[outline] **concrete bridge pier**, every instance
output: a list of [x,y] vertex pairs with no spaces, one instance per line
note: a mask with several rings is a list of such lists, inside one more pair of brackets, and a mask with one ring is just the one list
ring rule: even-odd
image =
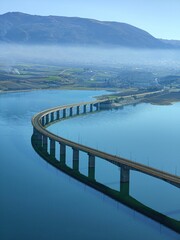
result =
[[93,180],[95,180],[95,156],[93,155],[88,153],[89,158],[88,161],[88,177]]
[[54,120],[54,112],[51,112],[51,122],[55,121]]
[[46,117],[46,124],[50,123],[49,122],[49,114],[47,114]]
[[126,166],[122,166],[121,169],[121,178],[120,179],[121,183],[125,183],[129,182],[130,178],[130,171],[129,167]]
[[79,150],[74,148],[73,149],[73,169],[77,171],[79,171]]
[[100,109],[100,103],[97,103],[95,104],[96,110],[97,111],[101,110]]
[[57,115],[56,119],[59,120],[60,118],[60,114],[59,109],[56,113],[56,117]]
[[121,169],[120,185],[120,191],[124,196],[128,196],[129,194],[129,187],[130,175],[130,171],[129,167],[125,166],[122,166]]
[[86,105],[84,105],[83,108],[83,113],[86,113]]
[[55,158],[55,141],[52,139],[50,139],[50,156],[53,158]]
[[63,109],[63,118],[66,118],[66,109]]
[[66,162],[66,145],[60,142],[59,141],[60,147],[60,162],[63,164],[67,163]]
[[45,126],[45,119],[44,115],[41,119],[41,122],[42,126]]
[[70,107],[70,117],[72,117],[73,113],[73,107]]
[[77,115],[79,115],[80,111],[80,106],[77,106]]
[[90,112],[93,112],[93,104],[90,104]]

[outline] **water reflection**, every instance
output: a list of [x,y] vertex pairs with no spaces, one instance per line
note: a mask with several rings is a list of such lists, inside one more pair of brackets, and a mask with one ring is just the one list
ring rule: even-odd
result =
[[180,222],[147,206],[143,204],[135,198],[130,195],[129,187],[130,183],[129,181],[122,181],[122,167],[121,170],[121,175],[120,173],[121,178],[119,188],[119,190],[116,190],[97,181],[95,175],[96,170],[95,159],[93,158],[89,158],[88,170],[88,174],[87,176],[83,174],[79,171],[79,152],[73,151],[72,164],[72,168],[66,164],[66,157],[65,151],[61,150],[59,156],[59,160],[56,156],[55,151],[48,150],[47,148],[43,148],[39,143],[38,139],[33,134],[32,139],[32,145],[36,152],[48,162],[60,170],[81,182],[99,191],[113,199],[124,204],[129,207],[146,216],[154,220],[179,233],[180,233]]
[[[107,240],[111,239],[116,240],[122,239],[161,240],[179,240],[179,234],[152,220],[116,201],[87,185],[75,180],[69,176],[42,159],[33,149],[30,142],[32,133],[31,117],[38,112],[51,107],[84,101],[91,101],[93,96],[105,94],[105,91],[72,91],[62,90],[54,91],[41,91],[21,93],[0,94],[0,130],[1,134],[0,169],[0,181],[1,197],[0,201],[1,205],[0,210],[0,239],[24,239],[28,240],[37,239],[64,239],[68,240],[77,239],[99,239]],[[179,208],[180,196],[176,188],[169,184],[132,171],[130,176],[131,180],[130,185],[130,195],[154,209],[178,220],[180,220]],[[87,116],[88,124],[85,115],[82,122],[80,117],[74,120],[62,121],[60,125],[55,124],[51,127],[57,127],[54,132],[62,136],[68,132],[69,138],[83,144],[87,144],[88,140],[94,143],[94,147],[101,149],[101,143],[98,138],[102,141],[101,132],[97,131],[97,126],[94,130],[94,125],[97,121],[99,127],[103,127],[102,132],[106,130],[102,125],[102,121],[98,121],[98,114],[105,124],[108,119],[101,115],[106,113],[102,113]],[[119,169],[111,164],[107,163],[100,159],[97,159],[96,163],[95,180],[115,190],[119,191]],[[121,156],[122,151],[127,143],[120,143],[120,140],[115,139],[115,131],[112,131],[111,126],[115,124],[114,120],[122,126],[119,132],[119,136],[123,137],[123,132],[124,126],[122,120],[127,121],[123,115],[125,110],[128,117],[131,111],[129,108],[124,108],[119,118],[119,111],[106,112],[109,114],[110,121],[110,128],[113,133],[113,138],[111,142],[115,149],[111,149],[116,153],[116,141],[122,149],[118,149]],[[88,177],[88,161],[84,161],[87,154],[80,153],[80,158],[79,171]],[[180,139],[174,138],[170,140],[172,146],[177,145],[178,148],[171,150],[175,153],[179,153],[179,145]],[[169,116],[176,116],[178,124],[180,119],[178,114],[180,105],[176,105],[176,110],[173,115],[170,109],[166,109]],[[72,153],[69,151],[66,156],[66,165],[72,168]],[[15,113],[17,108],[16,123],[11,119]],[[91,138],[90,133],[94,131],[97,133],[95,138]],[[102,150],[109,150],[104,141]],[[178,164],[180,157],[175,164],[178,166],[177,173],[180,173]],[[131,150],[126,149],[128,158]],[[169,117],[163,117],[165,122],[165,120],[170,121]],[[176,126],[176,132],[178,133],[179,125]],[[171,160],[172,166],[176,155]],[[138,126],[133,123],[134,127],[138,130]],[[132,157],[136,154],[132,150]],[[59,152],[57,152],[56,157],[58,159]],[[138,111],[140,105],[135,109]],[[137,116],[134,112],[133,116]],[[90,118],[93,122],[89,122]],[[171,126],[175,126],[174,122]],[[161,156],[163,160],[165,156]],[[105,169],[109,169],[104,173]]]

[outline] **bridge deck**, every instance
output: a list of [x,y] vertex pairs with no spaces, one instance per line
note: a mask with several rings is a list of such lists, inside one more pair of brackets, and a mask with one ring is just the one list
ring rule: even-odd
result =
[[160,170],[139,163],[120,157],[107,153],[101,151],[72,141],[66,139],[56,135],[50,132],[44,127],[42,126],[41,122],[41,118],[46,115],[53,112],[64,109],[90,104],[94,104],[104,102],[108,100],[99,100],[101,101],[87,102],[86,102],[64,106],[57,107],[46,110],[39,113],[32,118],[32,123],[34,127],[37,131],[43,135],[44,135],[53,140],[79,150],[85,152],[89,154],[106,160],[120,166],[125,166],[133,170],[136,170],[154,177],[162,179],[175,185],[179,187],[180,187],[180,177]]

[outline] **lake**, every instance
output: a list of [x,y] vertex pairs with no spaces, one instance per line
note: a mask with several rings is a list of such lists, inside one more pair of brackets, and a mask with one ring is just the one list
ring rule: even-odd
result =
[[[31,144],[31,137],[32,133],[31,118],[35,113],[51,107],[73,103],[92,100],[94,96],[105,94],[105,91],[91,91],[49,90],[40,91],[0,94],[0,131],[1,135],[0,168],[0,184],[1,192],[0,223],[0,239],[104,239],[179,239],[179,235],[173,231],[100,193],[66,175],[45,162],[34,150]],[[180,150],[179,146],[180,138],[180,102],[169,106],[156,106],[148,104],[140,104],[136,106],[127,106],[122,109],[111,110],[81,116],[57,123],[48,127],[51,132],[89,146],[139,162],[180,176]],[[131,171],[130,195],[144,204],[162,213],[179,221],[180,217],[180,192],[178,188],[162,181],[140,173]],[[96,163],[96,180],[115,189],[119,189],[119,168],[97,158]],[[80,161],[80,171],[87,175],[87,162],[82,154]],[[72,166],[70,150],[67,154],[67,165]]]

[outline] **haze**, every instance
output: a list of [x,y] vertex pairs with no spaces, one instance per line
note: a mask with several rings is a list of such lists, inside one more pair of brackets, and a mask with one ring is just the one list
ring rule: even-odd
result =
[[89,65],[110,66],[119,67],[123,65],[128,65],[145,66],[159,66],[164,67],[179,68],[180,62],[180,50],[148,50],[120,48],[106,48],[84,47],[74,47],[70,46],[66,47],[59,46],[33,45],[20,45],[4,44],[0,44],[0,53],[1,51],[0,61],[1,65],[11,66],[20,63],[29,63],[38,64],[42,63],[47,64],[64,65],[68,64],[75,65]]

